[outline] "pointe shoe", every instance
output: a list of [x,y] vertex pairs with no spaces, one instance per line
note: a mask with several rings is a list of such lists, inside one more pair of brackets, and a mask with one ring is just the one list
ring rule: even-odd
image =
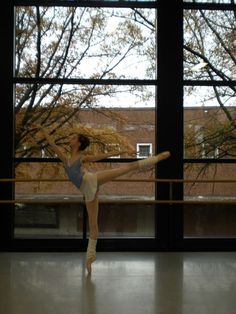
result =
[[154,156],[138,161],[140,170],[141,169],[144,169],[148,167],[154,166],[154,165],[162,160],[166,159],[171,156],[169,151],[165,151],[163,152],[158,154]]
[[169,158],[171,154],[170,153],[169,151],[165,151],[156,155],[158,161],[156,162],[158,162],[165,159]]
[[87,258],[86,262],[86,266],[88,274],[91,274],[92,268],[92,266],[91,266],[94,261],[96,260],[96,256],[92,256],[88,258]]

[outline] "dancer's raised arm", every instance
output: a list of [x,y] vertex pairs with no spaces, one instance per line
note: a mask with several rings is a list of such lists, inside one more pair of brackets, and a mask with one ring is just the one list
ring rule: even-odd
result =
[[45,128],[40,125],[34,125],[31,127],[38,129],[44,137],[48,143],[49,145],[61,161],[65,164],[67,163],[67,158],[66,156],[60,147],[57,144],[56,145],[54,140],[49,133],[46,128]]
[[85,162],[94,162],[105,159],[110,157],[119,155],[127,152],[125,151],[112,151],[112,152],[97,154],[99,155],[84,156],[82,157],[82,161]]

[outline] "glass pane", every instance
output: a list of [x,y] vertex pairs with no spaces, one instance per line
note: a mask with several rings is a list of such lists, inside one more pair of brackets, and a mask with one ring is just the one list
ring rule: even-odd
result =
[[[42,137],[28,126],[33,122],[43,124],[52,132],[51,136],[62,149],[67,150],[71,134],[75,132],[84,133],[90,137],[92,145],[87,154],[117,150],[127,150],[132,153],[138,143],[149,144],[155,152],[155,87],[141,86],[80,86],[65,85],[61,86],[39,85],[16,85],[16,157],[56,157]],[[100,188],[100,199],[116,200],[114,205],[101,205],[100,222],[101,237],[154,237],[155,231],[154,206],[148,205],[132,205],[128,204],[122,205],[116,203],[120,200],[131,200],[155,199],[155,190],[153,182],[110,182]],[[34,197],[43,201],[48,198],[58,201],[70,198],[81,200],[81,193],[69,183],[62,183],[42,182],[40,183],[19,183],[16,190],[17,197],[26,198]],[[34,163],[30,164],[22,163],[16,165],[18,179],[23,177],[36,179],[47,178],[65,178],[65,172],[60,163]],[[67,231],[57,231],[57,236],[81,236],[81,222],[77,230],[78,218],[82,220],[82,206],[76,211],[78,206],[63,204],[65,211],[61,210],[55,211],[55,216],[60,222],[60,214],[64,212],[68,222]],[[119,167],[125,163],[94,163],[88,165],[88,170],[94,172]],[[149,179],[154,178],[154,170],[142,173],[138,172],[132,174],[132,178]],[[139,107],[134,104],[142,99],[148,103],[146,107]],[[21,220],[27,219],[27,215],[34,215],[37,209],[29,214],[25,211],[21,214]],[[39,223],[31,233],[31,238],[38,234]],[[22,226],[21,230],[17,229],[16,234],[20,236],[26,232]],[[116,157],[133,157],[129,154],[122,154]],[[121,228],[122,219],[126,219],[127,223]],[[17,226],[20,218],[18,213],[15,222]],[[131,223],[130,218],[131,212],[133,219]],[[52,231],[51,236],[55,234],[53,229]],[[62,205],[55,207],[60,209]],[[118,219],[114,218],[116,213]],[[33,93],[36,88],[37,92]]]
[[236,25],[235,16],[233,11],[225,11],[193,10],[184,10],[184,79],[201,80],[220,80],[227,81],[236,78],[235,64],[236,64],[235,56],[236,50],[235,29]]
[[[236,164],[185,164],[185,180],[197,180],[202,181],[211,180],[212,182],[185,183],[184,188],[185,200],[208,201],[216,202],[216,204],[208,204],[184,205],[184,237],[236,237],[236,219],[235,204],[233,205],[227,204],[227,202],[236,201],[236,176],[234,175],[236,172]],[[217,180],[227,180],[224,182],[213,182]]]
[[156,36],[155,32],[156,18],[156,9],[148,9],[112,8],[40,7],[16,7],[16,48],[15,77],[63,78],[122,79],[128,78],[139,79],[156,79]]
[[[153,205],[138,204],[139,201],[148,200],[155,200],[155,184],[148,181],[155,178],[155,173],[153,169],[149,169],[151,170],[143,172],[141,171],[135,171],[129,174],[122,176],[121,180],[113,181],[101,186],[99,190],[99,196],[100,200],[114,200],[116,204],[102,205],[99,215],[99,228],[101,237],[155,237],[155,209]],[[114,164],[96,164],[97,171],[102,171],[106,169],[113,169],[124,166],[124,163],[118,163]],[[118,204],[119,200],[123,201],[128,200],[133,200],[137,201],[137,204]],[[136,180],[147,180],[147,182],[136,182]],[[135,180],[130,182],[126,181],[122,181],[122,179],[127,180]]]
[[[51,181],[45,182],[39,180],[44,179],[67,179],[66,175],[61,163],[22,163],[16,166],[16,178],[35,179],[40,181],[32,182],[20,182],[16,183],[15,198],[20,201],[16,204],[15,211],[15,237],[45,238],[60,237],[82,237],[83,215],[83,198],[79,190],[68,181],[63,181],[55,182]],[[99,198],[101,201],[105,200],[114,201],[114,204],[104,205],[100,205],[99,222],[100,237],[155,237],[155,218],[154,220],[155,209],[153,205],[133,204],[119,204],[119,201],[129,200],[142,201],[155,199],[155,186],[153,182],[149,182],[154,176],[154,170],[144,172],[137,171],[122,177],[124,180],[147,180],[147,182],[130,182],[122,181],[122,179],[105,184],[99,188]],[[124,163],[120,164],[106,163],[93,163],[88,167],[88,171],[94,172],[106,170],[124,166]],[[36,205],[24,203],[24,200],[37,201]],[[70,200],[79,202],[72,204],[64,204],[59,202],[71,201]],[[52,204],[45,204],[45,201],[52,201]]]
[[[94,137],[94,141],[97,145],[96,149],[101,150],[105,140],[106,145],[110,144],[109,151],[114,147],[111,144],[119,143],[126,150],[129,146],[125,137],[135,136],[136,132],[140,132],[140,139],[132,144],[136,146],[137,142],[149,143],[150,131],[154,137],[155,119],[154,109],[155,105],[155,86],[101,86],[87,85],[83,86],[73,85],[16,85],[16,104],[15,108],[16,116],[16,127],[15,148],[17,157],[30,157],[35,156],[39,157],[54,156],[47,145],[42,139],[39,134],[27,127],[34,123],[39,123],[49,128],[54,133],[57,144],[64,146],[68,145],[68,136],[74,132],[82,132]],[[104,142],[99,143],[98,138]]]
[[[99,238],[155,238],[155,210],[154,205],[124,204],[121,205],[117,204],[111,205],[100,205],[99,222]],[[141,184],[132,183],[133,186],[130,191],[135,189],[139,190],[138,187]],[[141,194],[137,197],[148,197],[148,193],[141,192]],[[122,198],[125,196],[123,194]]]
[[[62,165],[59,163],[21,163],[16,165],[16,179],[35,179],[40,181],[31,182],[17,182],[15,185],[15,198],[20,201],[15,205],[15,237],[26,238],[64,238],[73,237],[82,238],[83,214],[83,206],[80,204],[64,204],[59,202],[69,199],[83,200],[81,194],[68,182],[40,182],[41,179],[55,179],[66,178],[64,172]],[[51,204],[45,204],[48,200]],[[34,202],[37,204],[32,204],[27,202]]]
[[184,148],[184,152],[185,158],[235,158],[236,154],[236,142],[235,135],[236,129],[235,122],[236,118],[235,93],[235,87],[185,87],[184,92],[184,139],[185,143]]

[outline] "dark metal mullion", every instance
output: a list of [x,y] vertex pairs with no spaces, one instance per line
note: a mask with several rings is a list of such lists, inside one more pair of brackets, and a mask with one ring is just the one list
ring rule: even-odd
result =
[[214,164],[218,163],[221,164],[219,163],[223,164],[221,163],[232,164],[230,163],[236,164],[236,158],[234,159],[227,159],[225,158],[221,159],[217,159],[206,158],[202,159],[184,159],[183,162],[186,163],[210,163]]
[[183,2],[183,9],[190,10],[222,10],[220,11],[227,10],[236,10],[236,4],[226,4],[208,3],[191,3]]
[[213,80],[215,81],[209,80],[184,80],[183,83],[184,86],[230,86],[236,86],[236,80],[225,81]]
[[[183,13],[182,2],[178,0],[171,1],[171,7],[169,2],[165,0],[159,0],[157,13],[158,17],[158,88],[157,98],[158,96],[157,117],[158,124],[157,133],[157,151],[170,150],[172,155],[168,160],[164,161],[157,166],[158,176],[159,179],[166,179],[170,178],[183,179],[183,45]],[[182,238],[183,219],[182,210],[182,206],[168,205],[170,206],[162,206],[161,203],[158,207],[158,227],[162,237],[162,241],[166,243],[169,250],[173,250],[176,246],[176,242]],[[157,183],[157,199],[170,199],[169,184]],[[183,183],[173,185],[171,197],[174,199],[183,199]]]
[[78,84],[82,85],[84,84],[111,85],[157,85],[157,80],[134,79],[79,79],[73,78],[69,79],[59,78],[14,78],[13,80],[15,84]]
[[[109,85],[146,85],[155,86],[158,84],[158,80],[135,79],[79,79],[73,78],[69,79],[57,78],[14,78],[13,81],[16,84],[73,84],[78,84],[82,85],[86,84]],[[184,86],[236,86],[236,80],[225,81],[215,80],[214,81],[210,80],[184,80],[183,83]]]
[[[13,161],[14,151],[14,111],[13,102],[14,86],[12,82],[12,75],[14,66],[12,57],[14,53],[13,45],[14,35],[14,9],[10,1],[7,1],[1,9],[0,30],[1,49],[0,52],[0,76],[1,108],[0,123],[1,129],[0,133],[1,151],[0,158],[1,162],[0,175],[1,178],[12,178],[14,175]],[[14,232],[13,222],[14,212],[14,206],[5,204],[1,206],[0,213],[0,249],[10,249]],[[0,187],[0,199],[13,199],[14,187],[13,183],[9,182]]]
[[[182,161],[185,163],[227,163],[229,164],[234,163],[232,164],[236,163],[236,159],[231,159],[227,158],[219,159],[214,158],[194,159],[195,158],[189,159],[187,158]],[[14,161],[18,163],[30,162],[34,163],[35,162],[46,163],[50,163],[61,162],[59,158],[37,158],[34,157],[30,158],[15,158]],[[108,159],[97,161],[103,163],[103,162],[116,163],[123,163],[132,162],[136,160],[139,160],[139,158],[119,158],[121,159],[114,158],[110,158]]]
[[140,1],[136,2],[132,1],[95,1],[97,0],[91,1],[87,0],[75,1],[61,0],[63,1],[53,0],[14,0],[14,6],[44,6],[51,7],[49,6],[66,7],[100,7],[98,8],[107,7],[129,8],[155,8],[156,6],[156,2],[154,1]]

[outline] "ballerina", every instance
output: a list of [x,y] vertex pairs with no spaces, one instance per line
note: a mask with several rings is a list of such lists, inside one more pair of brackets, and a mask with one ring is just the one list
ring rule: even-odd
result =
[[91,274],[92,268],[92,264],[96,259],[96,249],[98,234],[98,211],[99,207],[98,200],[98,190],[101,185],[121,176],[128,173],[139,169],[144,170],[154,165],[162,160],[167,159],[170,155],[170,151],[165,151],[154,156],[141,160],[131,162],[124,166],[114,169],[106,170],[93,173],[83,170],[83,164],[87,162],[94,162],[105,159],[109,157],[116,156],[127,152],[115,151],[94,155],[85,155],[84,152],[86,148],[90,145],[90,141],[88,137],[82,134],[76,134],[71,137],[70,144],[70,149],[71,151],[70,158],[62,151],[61,147],[56,144],[46,129],[41,126],[35,125],[32,127],[39,129],[39,130],[47,141],[49,145],[61,161],[63,162],[64,168],[69,178],[76,187],[80,190],[84,197],[88,215],[89,227],[89,238],[86,255],[86,266],[88,274]]

